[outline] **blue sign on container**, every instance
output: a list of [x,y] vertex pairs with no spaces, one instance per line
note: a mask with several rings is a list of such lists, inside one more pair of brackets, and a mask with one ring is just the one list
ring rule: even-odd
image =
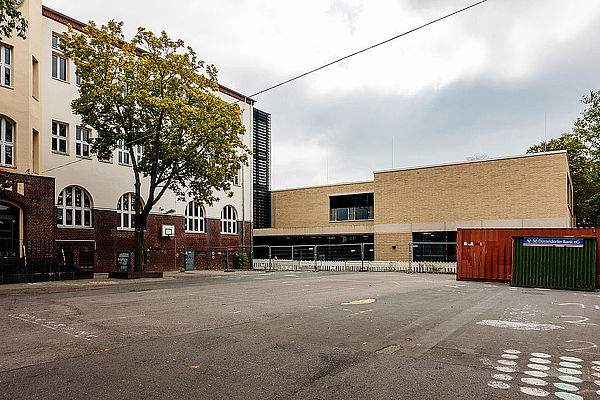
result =
[[523,238],[523,246],[532,246],[555,247],[564,247],[583,248],[583,239],[554,238]]

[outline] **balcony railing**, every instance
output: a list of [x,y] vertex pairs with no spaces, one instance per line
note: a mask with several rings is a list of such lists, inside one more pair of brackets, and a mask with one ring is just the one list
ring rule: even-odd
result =
[[330,222],[341,221],[349,221],[374,220],[374,206],[361,206],[359,207],[354,207],[334,208],[330,209]]

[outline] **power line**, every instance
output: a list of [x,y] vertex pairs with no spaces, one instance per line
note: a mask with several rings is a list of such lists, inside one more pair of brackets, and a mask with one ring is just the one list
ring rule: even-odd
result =
[[[251,98],[306,76],[335,64],[352,57],[402,37],[453,16],[485,3],[488,0],[482,0],[448,14],[411,29],[395,36],[362,49],[340,58],[284,81],[274,85],[248,96]],[[83,158],[75,161],[70,162],[45,170],[40,173],[44,173],[70,165],[71,165],[83,160]],[[152,136],[154,133],[140,137],[124,144],[128,145],[144,139],[147,137]],[[238,100],[230,104],[238,103],[241,100]]]
[[291,82],[330,66],[354,56],[362,53],[397,39],[424,28],[428,26],[475,7],[487,1],[488,0],[483,0],[433,20],[388,39],[352,53],[306,72],[257,92],[249,96],[251,98]]

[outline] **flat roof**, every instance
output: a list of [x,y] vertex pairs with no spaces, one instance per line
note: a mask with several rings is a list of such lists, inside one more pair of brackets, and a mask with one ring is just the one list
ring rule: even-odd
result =
[[489,158],[478,160],[469,160],[436,164],[432,164],[419,166],[405,167],[392,169],[380,170],[374,171],[374,174],[401,171],[420,169],[439,167],[458,165],[496,161],[521,158],[541,156],[565,153],[568,151],[564,150],[558,150],[555,151],[517,155]]
[[[429,168],[478,163],[523,158],[567,153],[566,149],[547,152],[526,154],[489,158],[478,160],[471,160],[451,162],[418,166],[405,167],[392,169],[374,171],[373,174],[422,169]],[[339,183],[315,185],[311,186],[303,186],[273,190],[270,192],[278,192],[316,188],[331,187],[346,185],[359,184],[374,183],[373,179],[368,181],[344,182]]]

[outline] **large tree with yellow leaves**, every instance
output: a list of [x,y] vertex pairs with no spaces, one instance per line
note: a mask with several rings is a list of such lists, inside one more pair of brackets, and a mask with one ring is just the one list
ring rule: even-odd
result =
[[[170,39],[164,31],[159,36],[141,27],[130,41],[125,39],[120,22],[111,21],[99,28],[91,21],[82,34],[70,28],[61,45],[65,54],[75,63],[81,82],[79,97],[72,102],[72,110],[81,117],[82,123],[95,129],[99,135],[92,140],[92,152],[105,159],[109,158],[116,147],[120,146],[128,151],[134,177],[135,207],[135,222],[134,271],[144,271],[143,240],[148,215],[167,190],[171,190],[182,200],[186,195],[201,203],[210,204],[216,200],[215,190],[230,192],[231,184],[238,169],[246,163],[249,152],[240,139],[244,131],[238,104],[229,104],[218,97],[217,73],[215,67],[198,59],[196,53],[182,41]],[[147,180],[148,191],[141,194],[143,178]]]

